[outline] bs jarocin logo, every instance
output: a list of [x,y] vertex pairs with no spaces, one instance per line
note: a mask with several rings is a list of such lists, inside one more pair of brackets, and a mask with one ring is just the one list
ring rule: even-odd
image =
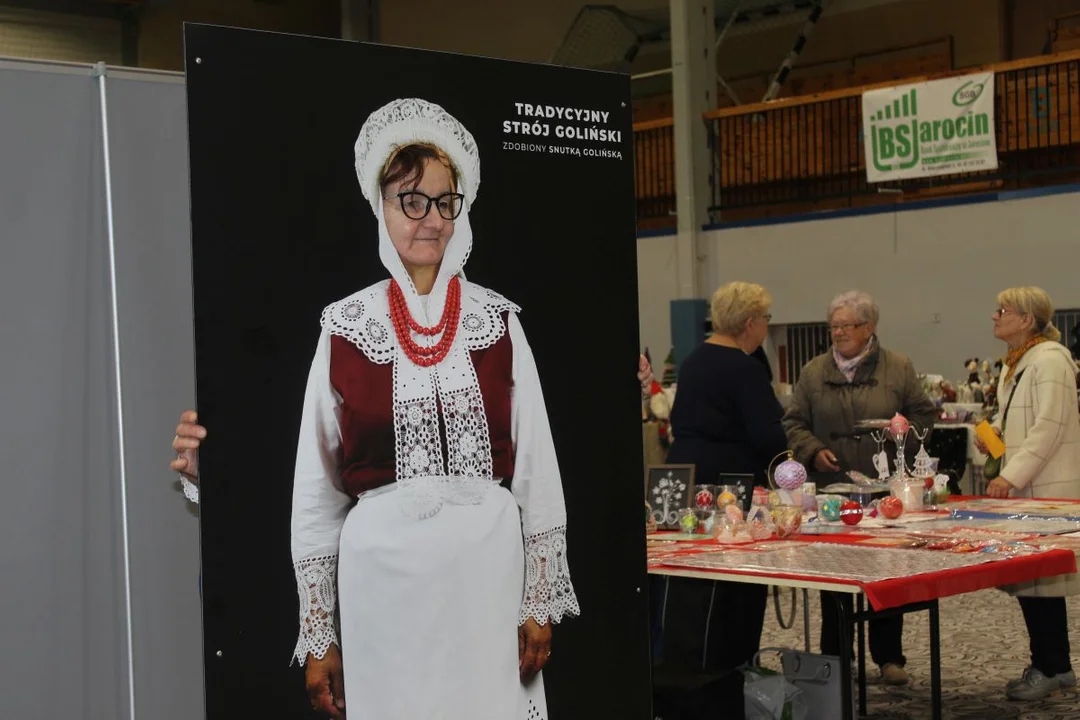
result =
[[[934,165],[957,162],[982,156],[983,150],[990,142],[990,118],[987,112],[976,113],[967,109],[958,117],[938,117],[922,120],[919,111],[919,90],[915,88],[869,116],[873,166],[880,172],[892,172],[909,170],[919,164]],[[971,81],[959,88],[952,97],[952,106],[964,109],[974,103],[982,93],[983,85]]]

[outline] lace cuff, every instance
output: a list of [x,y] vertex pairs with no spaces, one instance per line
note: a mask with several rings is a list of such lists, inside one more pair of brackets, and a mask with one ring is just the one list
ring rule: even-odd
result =
[[189,501],[195,504],[199,504],[199,487],[190,481],[188,478],[181,474],[180,478],[184,495]]
[[300,625],[299,636],[293,658],[303,666],[309,653],[319,659],[323,658],[331,644],[338,644],[335,624],[337,555],[308,558],[294,564],[299,598],[299,615]]
[[564,525],[551,530],[525,538],[525,589],[519,617],[519,624],[524,623],[530,616],[543,626],[549,621],[557,624],[565,616],[580,616],[580,608],[571,581],[566,554],[566,529]]

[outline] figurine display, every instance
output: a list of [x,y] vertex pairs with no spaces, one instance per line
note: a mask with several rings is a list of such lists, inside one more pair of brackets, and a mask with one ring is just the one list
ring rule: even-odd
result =
[[913,431],[920,444],[919,450],[915,457],[913,473],[914,477],[923,478],[935,475],[937,469],[936,465],[926,449],[925,440],[929,433],[930,428],[926,428],[922,431],[916,430]]
[[983,381],[979,373],[979,358],[975,357],[965,361],[965,367],[968,371],[967,386],[971,392],[971,402],[982,404],[984,402]]
[[945,403],[953,403],[958,402],[958,395],[956,390],[949,381],[943,380],[941,384],[942,401]]
[[[663,376],[663,382],[659,382],[654,379],[647,392],[647,396],[642,404],[642,420],[646,423],[653,422],[657,424],[659,440],[662,448],[665,452],[670,449],[673,439],[671,431],[670,415],[674,402],[676,390],[676,379],[673,349],[665,360]],[[644,352],[646,359],[651,361],[647,347]]]

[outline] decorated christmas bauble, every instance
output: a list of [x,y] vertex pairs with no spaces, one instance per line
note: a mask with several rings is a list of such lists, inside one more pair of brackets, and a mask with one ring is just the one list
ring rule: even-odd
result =
[[840,519],[841,502],[840,498],[833,496],[829,496],[819,502],[819,512],[823,519],[827,521],[836,521]]
[[699,489],[695,495],[695,502],[698,508],[704,509],[712,507],[714,500],[713,493],[708,489]]
[[840,518],[846,525],[855,525],[859,523],[863,516],[863,508],[857,501],[851,500],[844,501],[840,508]]
[[906,417],[899,413],[896,413],[889,423],[889,428],[894,437],[899,438],[906,436],[910,428],[910,424]]
[[693,533],[697,530],[698,524],[698,519],[692,511],[690,512],[684,512],[679,519],[679,525],[681,530],[685,533]]
[[881,499],[878,506],[879,510],[884,517],[888,519],[895,519],[901,516],[904,508],[902,500],[898,497],[894,496],[888,496]]
[[797,506],[782,506],[775,509],[773,513],[773,517],[778,538],[785,538],[799,532],[802,516],[801,507]]
[[793,490],[803,485],[807,480],[807,472],[804,466],[793,459],[789,459],[779,464],[774,471],[774,478],[776,485],[785,490]]
[[718,507],[722,508],[728,505],[735,503],[737,499],[734,493],[727,491],[723,491],[717,498]]

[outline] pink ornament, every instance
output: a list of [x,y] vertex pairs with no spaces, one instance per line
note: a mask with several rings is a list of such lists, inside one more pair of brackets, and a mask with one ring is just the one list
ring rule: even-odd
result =
[[840,512],[841,520],[847,525],[853,526],[858,524],[861,520],[863,516],[863,508],[857,501],[849,500],[844,502],[841,506]]
[[774,471],[774,478],[776,485],[785,490],[793,490],[802,486],[807,480],[807,472],[804,466],[793,459],[789,459],[779,464]]
[[907,435],[907,434],[910,429],[910,424],[906,417],[899,413],[896,413],[890,422],[889,429],[895,438],[901,438]]
[[903,502],[899,497],[893,496],[889,496],[881,499],[878,506],[883,516],[888,519],[895,519],[901,516],[903,512]]

